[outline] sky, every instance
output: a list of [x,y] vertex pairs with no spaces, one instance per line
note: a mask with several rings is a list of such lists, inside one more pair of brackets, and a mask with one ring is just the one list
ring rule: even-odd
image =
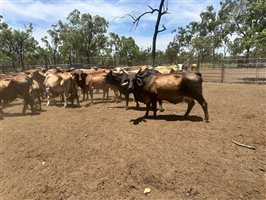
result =
[[[0,13],[3,17],[3,20],[15,29],[24,30],[26,25],[33,24],[33,35],[42,47],[41,37],[48,36],[47,30],[51,29],[52,24],[56,24],[58,20],[66,22],[66,19],[69,13],[75,9],[79,10],[82,13],[89,13],[93,16],[98,15],[105,18],[109,22],[108,32],[114,32],[120,36],[133,37],[139,47],[145,49],[152,46],[152,40],[157,14],[149,15],[145,15],[141,20],[137,28],[132,30],[132,20],[130,17],[120,18],[128,14],[134,14],[137,16],[151,9],[147,6],[158,9],[160,0],[0,0]],[[169,14],[163,16],[160,24],[165,26],[166,30],[158,34],[157,41],[157,49],[164,51],[167,47],[170,41],[172,41],[176,33],[172,33],[173,30],[186,25],[192,21],[200,21],[200,13],[205,10],[207,6],[212,5],[217,11],[219,8],[219,0],[165,0],[168,4],[168,10]]]

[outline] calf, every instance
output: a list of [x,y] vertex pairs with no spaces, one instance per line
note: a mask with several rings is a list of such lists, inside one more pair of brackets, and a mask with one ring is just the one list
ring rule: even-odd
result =
[[140,72],[136,74],[136,78],[134,83],[135,87],[134,93],[139,97],[138,101],[139,100],[146,104],[146,110],[145,117],[147,117],[151,106],[151,104],[154,112],[154,117],[156,117],[156,112],[157,110],[156,105],[156,101],[160,101],[165,100],[171,103],[175,104],[184,101],[188,102],[188,107],[185,116],[188,116],[195,103],[194,104],[194,99],[200,104],[204,112],[205,116],[204,120],[207,122],[209,119],[208,113],[207,104],[202,94],[202,79],[200,74],[190,73],[184,73],[168,74],[164,75],[160,74],[156,74],[147,69],[147,70]]

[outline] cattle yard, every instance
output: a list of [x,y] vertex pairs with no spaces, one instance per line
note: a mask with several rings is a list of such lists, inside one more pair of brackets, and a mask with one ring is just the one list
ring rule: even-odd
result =
[[[4,120],[0,120],[1,134],[1,147],[0,151],[1,161],[1,184],[0,195],[2,199],[139,199],[163,200],[170,199],[265,199],[266,163],[265,135],[266,131],[265,123],[266,115],[266,85],[217,83],[203,82],[203,93],[209,107],[210,123],[202,122],[203,113],[200,106],[197,102],[187,120],[183,118],[187,106],[183,103],[175,105],[163,102],[165,112],[159,113],[157,119],[149,118],[143,121],[142,117],[145,111],[144,104],[140,104],[140,108],[136,109],[132,97],[129,103],[129,110],[125,110],[125,101],[115,102],[111,99],[102,101],[102,94],[95,94],[96,98],[93,106],[89,101],[80,101],[81,107],[71,107],[63,108],[63,102],[47,107],[46,102],[42,102],[42,111],[31,116],[29,109],[25,115],[21,114],[22,106],[22,100],[13,101],[9,106],[4,108]],[[232,140],[255,147],[255,150],[236,145]],[[150,188],[150,193],[144,195],[144,188]]]

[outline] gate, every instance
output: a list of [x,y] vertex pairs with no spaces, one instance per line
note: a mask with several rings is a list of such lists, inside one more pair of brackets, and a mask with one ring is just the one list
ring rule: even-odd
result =
[[226,59],[222,60],[218,63],[212,64],[202,64],[200,70],[202,74],[204,81],[211,82],[237,83],[263,84],[266,84],[266,58],[253,58],[249,59]]

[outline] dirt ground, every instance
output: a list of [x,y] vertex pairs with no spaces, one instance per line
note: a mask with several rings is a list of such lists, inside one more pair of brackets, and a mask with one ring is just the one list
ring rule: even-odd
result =
[[[112,101],[102,102],[99,97],[94,105],[89,105],[88,101],[82,102],[80,108],[71,107],[64,109],[60,102],[55,106],[48,107],[43,103],[43,111],[37,115],[21,115],[22,106],[20,101],[16,101],[4,109],[5,115],[4,120],[0,120],[1,134],[1,176],[0,199],[6,200],[13,199],[69,199],[73,200],[82,199],[115,199],[155,200],[190,199],[235,200],[239,199],[252,200],[261,200],[266,199],[265,193],[266,189],[266,129],[265,125],[266,113],[266,86],[237,84],[203,83],[204,95],[208,103],[210,119],[209,123],[202,122],[203,111],[197,102],[190,116],[186,121],[182,116],[187,108],[185,103],[175,105],[167,103],[163,104],[165,111],[159,114],[157,119],[150,118],[145,121],[140,121],[144,113],[144,105],[141,104],[142,109],[135,109],[135,104],[132,100],[129,111],[124,110],[125,102],[116,103]],[[256,150],[250,149],[233,144],[232,140],[248,145],[254,146]],[[144,188],[150,188],[151,192],[145,195]]]

